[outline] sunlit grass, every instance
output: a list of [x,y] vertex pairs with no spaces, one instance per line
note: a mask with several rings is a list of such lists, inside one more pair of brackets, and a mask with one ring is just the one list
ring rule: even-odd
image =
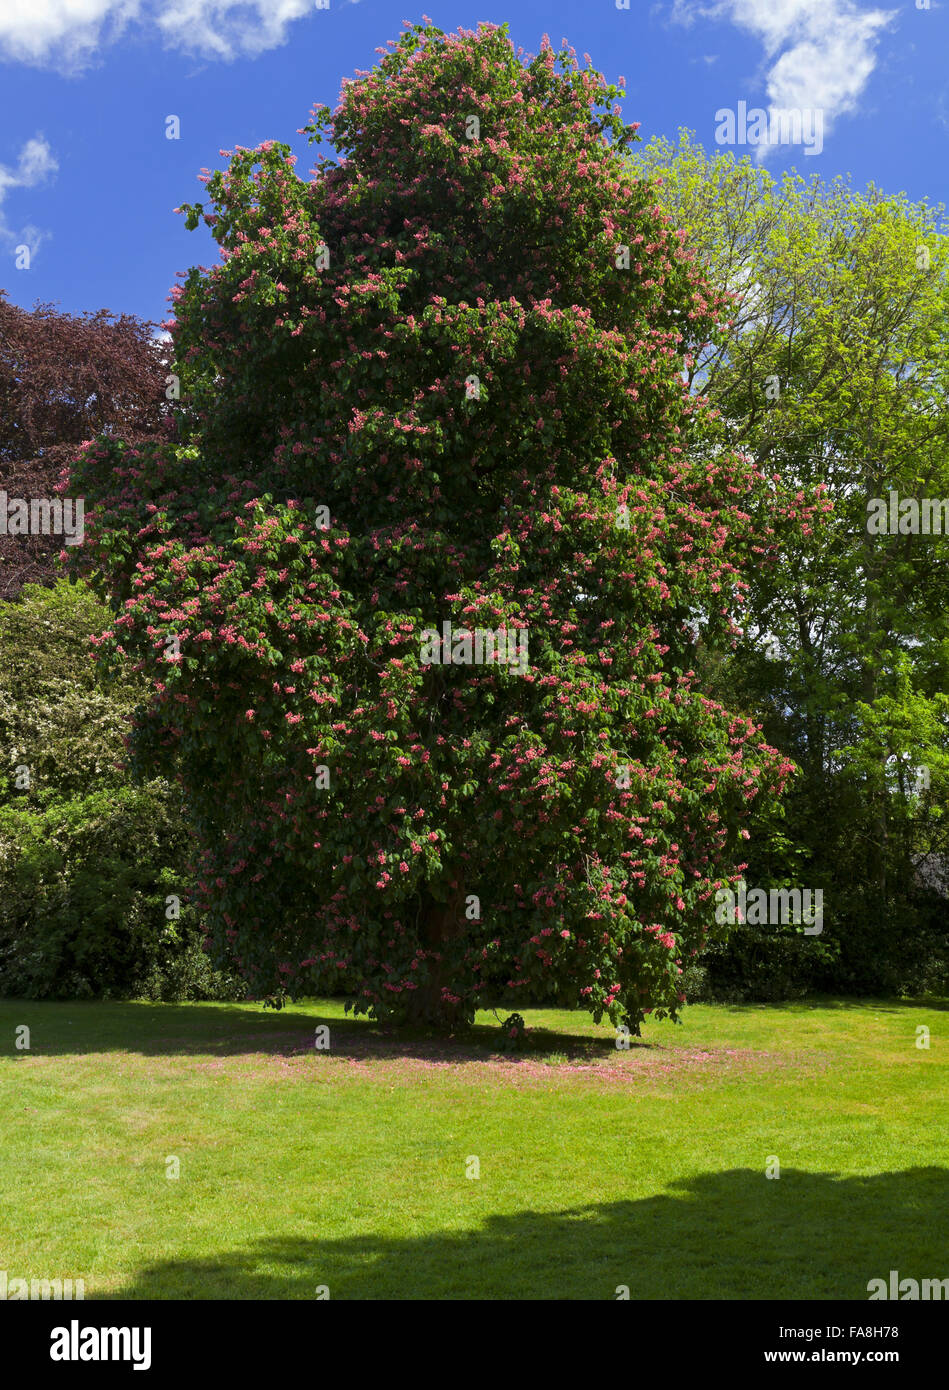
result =
[[[471,1035],[450,1042],[398,1035],[346,1016],[336,1000],[295,1005],[279,1015],[255,1005],[63,1004],[0,1002],[0,1265],[11,1277],[82,1277],[88,1297],[313,1298],[321,1285],[335,1298],[612,1298],[623,1284],[634,1298],[865,1298],[867,1281],[895,1268],[907,1277],[944,1277],[949,1219],[946,1003],[826,1002],[782,1006],[691,1007],[682,1026],[650,1022],[628,1051],[616,1049],[613,1030],[566,1010],[523,1011],[531,1032],[522,1051],[503,1054],[497,1019],[485,1013]],[[17,1025],[30,1027],[30,1050],[16,1050]],[[313,1046],[322,1024],[331,1030],[328,1052]],[[915,1046],[920,1024],[930,1029],[929,1049]],[[781,1177],[764,1176],[776,1158]]]

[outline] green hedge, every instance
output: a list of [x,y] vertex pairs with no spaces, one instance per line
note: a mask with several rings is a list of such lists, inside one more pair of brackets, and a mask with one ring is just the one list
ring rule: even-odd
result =
[[[108,627],[111,616],[83,584],[61,582],[53,588],[25,586],[16,602],[0,604],[0,994],[29,997],[145,997],[171,999],[239,998],[243,988],[234,979],[214,973],[201,946],[202,932],[185,902],[188,840],[178,789],[161,780],[134,787],[122,767],[127,719],[144,690],[129,676],[110,679],[91,658],[89,636]],[[181,899],[179,916],[169,898]]]
[[212,971],[186,906],[175,916],[183,887],[177,866],[187,849],[180,818],[174,815],[169,787],[157,782],[143,788],[112,788],[38,809],[8,807],[0,810],[0,993],[36,998],[135,996],[176,999],[220,997],[222,982]]

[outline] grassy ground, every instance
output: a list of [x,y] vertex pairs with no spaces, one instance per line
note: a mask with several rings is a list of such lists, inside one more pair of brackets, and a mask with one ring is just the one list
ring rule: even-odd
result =
[[[537,1010],[524,1014],[533,1032],[522,1054],[500,1055],[494,1017],[458,1046],[397,1038],[325,1001],[275,1013],[250,1005],[58,1004],[0,1001],[0,1266],[10,1277],[84,1278],[87,1298],[313,1298],[324,1285],[332,1298],[613,1298],[623,1284],[634,1298],[867,1298],[867,1281],[893,1270],[917,1279],[948,1276],[949,1220],[949,1003],[833,1002],[778,1006],[692,1006],[683,1026],[651,1023],[627,1052],[615,1050],[612,1032],[575,1013]],[[314,1049],[315,1028],[330,1026],[330,1052]],[[29,1026],[31,1050],[16,1050],[16,1028]],[[928,1051],[916,1047],[918,1024],[932,1032]],[[776,1157],[781,1178],[765,1177]]]

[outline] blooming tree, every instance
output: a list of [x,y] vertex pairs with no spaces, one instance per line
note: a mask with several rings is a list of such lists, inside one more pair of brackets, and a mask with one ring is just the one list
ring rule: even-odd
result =
[[174,349],[182,396],[175,439],[141,446],[100,438],[76,465],[87,500],[87,558],[108,586],[118,616],[101,641],[102,660],[130,659],[152,676],[154,695],[135,721],[129,756],[141,772],[174,766],[186,791],[197,844],[195,891],[216,957],[239,965],[255,995],[346,991],[358,1013],[455,1025],[482,1004],[556,999],[637,1030],[646,1012],[677,1016],[682,964],[715,929],[714,890],[738,876],[749,802],[778,792],[788,769],[752,723],[702,695],[692,669],[697,642],[727,641],[743,598],[743,572],[773,549],[776,524],[797,525],[801,508],[715,438],[715,418],[682,381],[690,345],[706,338],[720,309],[648,183],[633,180],[622,154],[635,135],[612,103],[623,93],[567,51],[524,58],[496,26],[449,36],[428,24],[410,27],[374,69],[345,84],[338,109],[316,108],[306,133],[335,147],[303,181],[287,144],[233,152],[226,170],[206,175],[210,204],[185,207],[190,227],[204,220],[221,248],[217,266],[191,270],[175,292]]

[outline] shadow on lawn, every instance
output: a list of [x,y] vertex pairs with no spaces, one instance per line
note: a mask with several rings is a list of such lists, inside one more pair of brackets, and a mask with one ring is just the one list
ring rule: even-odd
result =
[[[221,1057],[259,1053],[287,1057],[312,1052],[316,1027],[328,1025],[332,1054],[361,1060],[402,1058],[426,1061],[482,1062],[499,1055],[504,1038],[498,1022],[482,1024],[450,1038],[423,1031],[399,1030],[360,1019],[301,1012],[292,1006],[279,1010],[249,1009],[246,1004],[187,1005],[88,1001],[64,1003],[0,1000],[0,1010],[13,1009],[16,1023],[31,1025],[31,1051],[13,1051],[14,1061],[37,1055],[86,1055],[111,1049],[149,1056],[195,1055]],[[570,1034],[531,1027],[518,1051],[504,1054],[510,1062],[531,1061],[553,1052],[572,1062],[602,1059],[614,1048],[614,1031],[605,1025],[595,1033]],[[846,1008],[881,1014],[910,1009],[949,1010],[948,1000],[905,1001],[827,998],[774,1004],[717,1005],[724,1013],[750,1013],[757,1009],[817,1012]],[[674,1041],[651,1043],[631,1038],[631,1050],[660,1053]]]
[[[324,1024],[329,1030],[332,1055],[363,1060],[405,1058],[427,1061],[483,1062],[499,1054],[504,1037],[498,1022],[480,1025],[450,1038],[421,1030],[411,1031],[386,1027],[366,1020],[297,1012],[292,1008],[249,1012],[246,1005],[217,1005],[78,1002],[67,1004],[16,1002],[16,1021],[31,1026],[31,1049],[11,1054],[18,1060],[38,1055],[92,1054],[110,1049],[147,1056],[195,1055],[219,1057],[255,1054],[286,1057],[313,1053],[316,1028]],[[571,1061],[600,1059],[615,1047],[614,1032],[606,1026],[594,1036],[531,1028],[519,1050],[504,1054],[512,1064],[556,1052]],[[657,1046],[632,1038],[631,1050],[655,1051]],[[14,1001],[0,1001],[9,1007]]]
[[934,1011],[949,1011],[949,998],[929,996],[911,999],[870,998],[860,997],[815,995],[800,999],[765,1002],[754,1001],[723,1004],[713,1006],[727,1013],[748,1013],[758,1010],[779,1011],[793,1013],[848,1010],[852,1012],[859,1010],[875,1014],[893,1014],[909,1008],[916,1009],[923,1008]]
[[199,1259],[148,1266],[111,1297],[137,1299],[314,1299],[318,1286],[326,1286],[332,1299],[616,1299],[618,1285],[628,1285],[630,1299],[722,1298],[729,1299],[819,1298],[868,1300],[867,1282],[897,1269],[901,1278],[940,1278],[948,1274],[946,1254],[949,1225],[949,1171],[932,1167],[876,1176],[847,1178],[784,1169],[780,1180],[767,1180],[761,1170],[736,1170],[702,1175],[654,1198],[544,1213],[527,1212],[489,1216],[479,1229],[403,1237],[367,1235],[341,1239],[266,1238],[249,1247]]

